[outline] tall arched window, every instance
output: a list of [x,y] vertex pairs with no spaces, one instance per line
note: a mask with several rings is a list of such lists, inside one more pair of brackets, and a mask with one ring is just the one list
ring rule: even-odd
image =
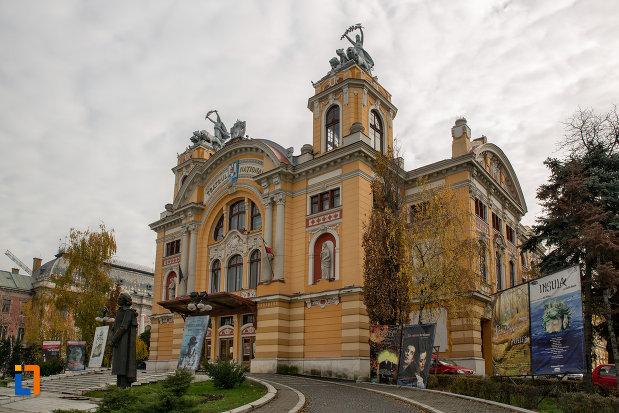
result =
[[177,276],[175,272],[171,272],[168,276],[166,282],[165,296],[165,300],[170,300],[176,298],[176,282]]
[[249,283],[248,288],[256,288],[257,285],[260,278],[261,258],[261,251],[258,249],[252,252],[250,256],[250,264]]
[[215,260],[212,265],[211,272],[211,280],[210,291],[211,293],[218,292],[219,290],[220,281],[221,269],[221,263],[219,260]]
[[486,246],[484,242],[480,240],[479,245],[479,270],[482,280],[486,282],[488,281],[487,276],[486,251]]
[[237,229],[241,231],[245,229],[245,202],[242,200],[236,202],[230,206],[229,223],[228,230]]
[[496,255],[496,273],[497,287],[497,291],[499,291],[503,290],[503,280],[502,263],[501,256],[498,252]]
[[326,150],[328,151],[337,148],[340,144],[340,134],[339,130],[340,124],[340,111],[338,105],[334,105],[327,111],[326,118]]
[[213,233],[213,237],[215,241],[219,240],[223,238],[223,233],[224,215],[222,214],[218,220],[215,226],[214,232]]
[[242,289],[243,259],[240,255],[235,255],[228,261],[227,278],[226,287],[226,291],[230,292],[237,291]]
[[514,261],[510,260],[509,262],[510,280],[510,287],[514,287],[516,284],[516,276],[515,265]]
[[251,219],[250,228],[251,230],[255,230],[261,227],[262,224],[260,211],[259,210],[256,204],[252,202],[251,205]]
[[372,110],[370,113],[369,130],[370,138],[374,145],[374,149],[384,152],[383,131],[382,121],[381,121],[380,117],[376,111]]

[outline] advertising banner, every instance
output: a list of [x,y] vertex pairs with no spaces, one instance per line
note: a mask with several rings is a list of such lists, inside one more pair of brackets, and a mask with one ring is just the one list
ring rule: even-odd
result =
[[42,357],[44,362],[46,362],[60,357],[61,345],[61,341],[43,341],[42,346]]
[[492,352],[494,371],[494,375],[506,376],[531,375],[531,357],[529,321],[529,288],[527,284],[522,284],[501,292],[495,296],[492,317]]
[[572,267],[565,270],[540,278],[529,283],[530,301],[532,373],[536,375],[572,373],[583,373],[585,369],[582,303],[579,267]]
[[108,335],[109,326],[101,326],[96,328],[89,362],[88,367],[91,368],[98,368],[102,366],[103,358]]
[[66,371],[76,371],[85,370],[86,348],[86,341],[68,341],[66,351]]
[[370,326],[370,378],[372,382],[395,384],[397,381],[397,375],[401,338],[401,326],[389,325],[381,325],[377,326]]
[[205,337],[209,322],[209,315],[202,316],[188,317],[185,321],[184,329],[179,359],[177,368],[185,368],[194,371],[198,369],[203,349]]
[[402,333],[402,344],[397,384],[421,388],[426,388],[427,380],[432,357],[432,353],[435,335],[435,324],[424,324],[422,325],[409,325],[404,327]]

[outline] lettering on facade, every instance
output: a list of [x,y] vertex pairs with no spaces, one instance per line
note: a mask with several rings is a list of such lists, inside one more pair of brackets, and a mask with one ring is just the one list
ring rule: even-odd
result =
[[225,167],[205,185],[204,194],[204,203],[206,204],[215,193],[229,183],[235,182],[240,178],[252,178],[257,175],[262,174],[263,170],[263,161],[259,159],[249,158],[245,159],[241,159],[230,163]]
[[256,297],[256,290],[254,289],[250,289],[252,290],[245,290],[240,292],[240,296],[243,298],[252,298]]
[[337,211],[329,212],[315,217],[307,218],[306,221],[306,228],[308,228],[323,224],[334,221],[342,219],[343,213],[342,209]]

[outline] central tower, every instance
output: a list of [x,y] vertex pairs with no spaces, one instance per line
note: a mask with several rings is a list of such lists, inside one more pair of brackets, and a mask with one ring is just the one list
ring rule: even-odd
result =
[[[372,76],[373,61],[363,47],[363,33],[360,25],[350,27],[342,37],[354,44],[345,51],[337,48],[337,57],[333,57],[330,62],[332,68],[326,75],[313,85],[316,93],[308,100],[308,109],[313,112],[313,144],[315,157],[361,140],[377,150],[385,152],[393,147],[393,120],[397,112],[391,101],[391,95],[378,82],[376,76]],[[347,34],[357,29],[361,31],[354,42]]]

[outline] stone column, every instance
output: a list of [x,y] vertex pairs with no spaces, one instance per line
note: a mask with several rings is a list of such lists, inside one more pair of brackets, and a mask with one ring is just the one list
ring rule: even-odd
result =
[[274,268],[274,279],[283,280],[284,278],[284,255],[285,217],[284,212],[286,195],[280,192],[275,199],[277,204],[276,221],[276,229],[274,253],[275,257]]
[[189,265],[188,274],[187,293],[191,293],[195,290],[196,268],[197,242],[198,232],[198,228],[196,224],[192,224],[189,229],[191,233],[191,237],[189,253]]
[[181,269],[183,276],[183,280],[179,282],[177,296],[183,296],[187,295],[187,284],[188,270],[189,248],[189,232],[187,227],[183,227],[182,231],[181,264]]
[[[267,196],[262,199],[263,203],[265,207],[265,211],[263,225],[263,237],[265,241],[269,247],[273,248],[272,239],[272,199]],[[260,281],[263,282],[270,281],[272,274],[272,269],[270,257],[262,247],[262,265]]]

